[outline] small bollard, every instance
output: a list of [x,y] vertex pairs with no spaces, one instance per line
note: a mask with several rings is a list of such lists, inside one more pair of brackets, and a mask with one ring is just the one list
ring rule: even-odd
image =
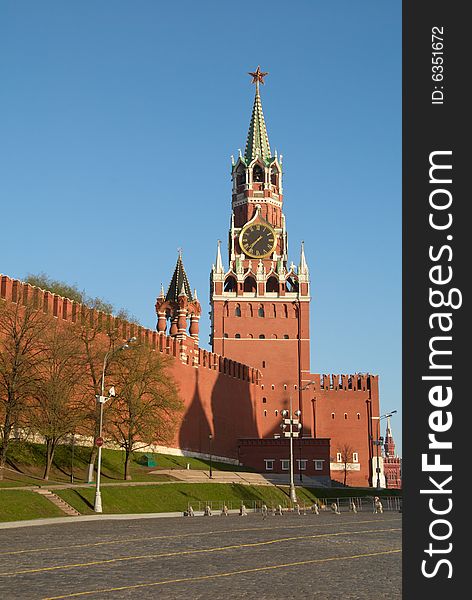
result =
[[189,470],[190,470],[190,463],[187,463],[186,465],[186,469]]

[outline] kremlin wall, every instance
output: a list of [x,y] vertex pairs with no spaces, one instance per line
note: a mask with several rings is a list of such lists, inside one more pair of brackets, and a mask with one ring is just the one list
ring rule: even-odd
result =
[[[378,376],[366,373],[344,374],[317,374],[310,371],[310,274],[303,242],[297,266],[288,258],[288,229],[283,211],[283,156],[271,151],[259,90],[266,75],[259,68],[251,74],[256,88],[245,151],[236,160],[231,156],[232,193],[226,262],[218,241],[215,264],[210,269],[211,336],[212,352],[199,348],[199,325],[201,305],[189,282],[180,253],[166,293],[162,286],[155,305],[157,319],[156,332],[93,310],[91,318],[106,330],[114,329],[123,341],[132,337],[171,357],[171,372],[179,387],[185,409],[178,419],[173,449],[207,456],[210,448],[213,456],[230,461],[236,461],[261,472],[288,473],[289,441],[282,431],[282,411],[292,408],[298,412],[301,425],[300,435],[295,440],[295,471],[329,485],[332,479],[353,486],[385,486],[384,457],[381,448],[379,385]],[[0,286],[0,298],[8,302],[33,301],[38,309],[66,322],[78,322],[89,309],[69,300],[2,275]],[[389,421],[385,449],[385,462],[389,487],[401,487],[400,460],[396,454]]]
[[[277,463],[288,458],[287,440],[279,437],[263,438],[264,424],[263,409],[264,376],[258,369],[199,348],[197,338],[187,335],[180,339],[124,321],[99,311],[86,309],[80,304],[1,274],[0,279],[0,299],[7,302],[32,302],[45,313],[66,323],[76,323],[86,316],[103,326],[103,339],[107,342],[107,330],[117,330],[122,341],[134,336],[140,341],[171,357],[171,374],[178,383],[185,410],[177,417],[179,421],[173,445],[169,450],[208,457],[209,437],[211,433],[213,457],[253,467],[262,472],[267,472],[265,460],[274,460],[273,472],[283,472]],[[304,436],[294,443],[302,447],[302,460],[312,461],[302,473],[312,477],[317,476],[324,483],[330,478],[342,481],[344,466],[341,461],[336,461],[336,451],[346,439],[358,453],[359,462],[349,465],[347,485],[367,486],[371,484],[373,451],[369,439],[372,429],[368,425],[372,409],[372,398],[378,398],[378,378],[368,375],[351,375],[311,374],[314,384],[309,391],[308,400],[310,409],[304,427]],[[399,478],[389,487],[400,487]]]

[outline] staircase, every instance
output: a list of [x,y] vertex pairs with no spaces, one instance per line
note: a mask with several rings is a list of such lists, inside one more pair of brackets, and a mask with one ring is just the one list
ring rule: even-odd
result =
[[55,505],[67,515],[70,516],[78,516],[81,514],[70,505],[58,496],[49,490],[44,488],[34,489],[34,492],[38,493],[51,502]]

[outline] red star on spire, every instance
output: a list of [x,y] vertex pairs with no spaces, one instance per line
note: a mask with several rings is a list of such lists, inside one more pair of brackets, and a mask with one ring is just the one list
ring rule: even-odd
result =
[[268,72],[263,72],[260,70],[260,66],[258,66],[255,72],[249,72],[247,73],[253,77],[251,78],[253,78],[251,83],[255,83],[257,87],[259,82],[263,84],[265,83],[263,79],[267,74],[268,76]]

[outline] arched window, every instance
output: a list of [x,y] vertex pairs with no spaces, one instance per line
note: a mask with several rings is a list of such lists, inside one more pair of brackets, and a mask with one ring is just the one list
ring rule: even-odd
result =
[[277,278],[274,276],[270,276],[267,281],[266,284],[266,292],[278,292],[279,286]]
[[236,176],[236,186],[239,186],[245,184],[246,180],[245,171],[244,167],[242,165],[238,168]]
[[262,368],[265,368],[266,364],[266,363],[263,359],[262,364]]
[[360,420],[360,413],[357,413],[357,419]]
[[267,410],[265,410],[263,412],[265,418],[267,415]]
[[278,171],[276,167],[274,166],[272,166],[271,171],[271,181],[272,185],[277,186],[278,184]]
[[274,319],[277,315],[276,306],[275,304],[272,304],[272,312]]
[[276,408],[275,413],[276,418],[278,415],[278,411]]
[[247,337],[249,338],[247,339],[253,339],[254,335],[253,337],[253,334],[249,333]]
[[284,318],[288,318],[288,309],[286,304],[283,304],[283,316]]
[[253,170],[253,182],[264,182],[264,173],[260,165],[255,165],[254,169]]
[[260,304],[258,310],[258,316],[260,317],[264,317],[265,315],[264,308],[262,304]]
[[289,292],[298,292],[299,288],[298,281],[293,277],[288,277],[286,281],[286,291]]
[[267,402],[267,398],[265,397],[262,398],[262,403],[266,403]]
[[264,334],[260,334],[259,337],[259,339],[265,339],[265,335]]
[[334,421],[335,417],[335,413],[333,413],[335,412],[331,413],[331,417]]
[[224,333],[224,338],[228,338],[228,333]]
[[241,337],[240,333],[235,333],[235,338],[240,339]]
[[348,417],[347,413],[344,413],[344,418],[346,421]]
[[237,288],[237,284],[236,279],[232,276],[231,275],[226,278],[224,286],[224,291],[227,292],[235,292]]
[[277,339],[277,334],[272,334],[271,337],[273,339]]
[[283,338],[284,336],[284,339],[289,339],[289,335],[288,334],[284,334]]
[[244,281],[244,292],[255,292],[257,289],[256,281],[253,276],[248,276]]
[[237,304],[235,308],[235,316],[237,317],[241,317],[241,308],[239,304]]
[[247,307],[247,316],[249,317],[253,317],[253,311],[252,304],[248,304]]

